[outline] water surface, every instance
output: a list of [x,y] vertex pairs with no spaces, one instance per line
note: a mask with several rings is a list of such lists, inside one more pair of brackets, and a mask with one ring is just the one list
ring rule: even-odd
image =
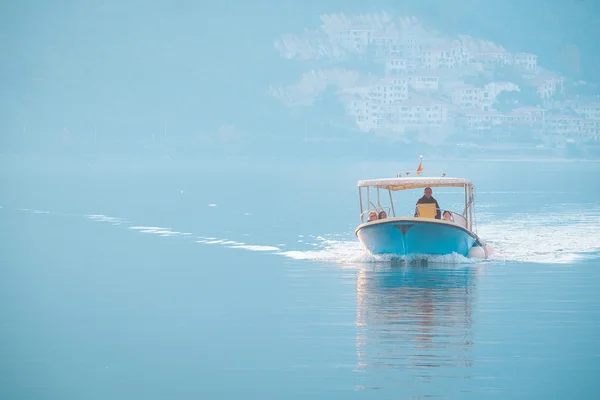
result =
[[[482,262],[453,256],[408,263],[365,256],[352,231],[359,222],[356,180],[393,176],[407,164],[310,162],[269,163],[249,160],[230,162],[160,160],[117,163],[92,158],[84,163],[17,164],[13,159],[1,173],[0,222],[0,398],[57,399],[148,398],[333,398],[595,398],[600,396],[596,375],[600,367],[600,302],[596,291],[600,283],[600,192],[589,184],[600,177],[600,163],[430,162],[452,175],[469,177],[476,184],[477,231],[498,250],[494,259]],[[440,203],[453,204],[453,195],[433,192]]]

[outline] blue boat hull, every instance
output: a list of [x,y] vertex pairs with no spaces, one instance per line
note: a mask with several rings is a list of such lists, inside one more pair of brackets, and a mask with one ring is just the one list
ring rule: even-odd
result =
[[368,252],[375,255],[384,254],[389,254],[401,256],[420,255],[445,255],[455,253],[467,257],[472,246],[478,242],[477,237],[466,229],[454,224],[438,220],[424,220],[416,218],[391,218],[384,221],[377,221],[360,225],[356,230],[356,234],[363,246]]

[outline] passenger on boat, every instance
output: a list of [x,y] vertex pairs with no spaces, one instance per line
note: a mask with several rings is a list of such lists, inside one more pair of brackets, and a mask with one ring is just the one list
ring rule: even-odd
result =
[[385,211],[381,211],[378,216],[378,219],[383,219],[387,218],[387,213]]
[[443,214],[443,220],[447,221],[454,222],[453,216],[452,216],[451,212],[450,212],[446,210]]
[[377,217],[377,213],[374,211],[370,211],[368,215],[368,222],[374,221],[378,219]]
[[[432,195],[432,190],[429,186],[424,189],[424,196],[423,196],[419,199],[418,200],[416,204],[435,204],[436,208],[436,214],[435,219],[441,219],[441,213],[439,205],[437,201]],[[418,215],[418,210],[416,207],[414,216],[417,217]]]

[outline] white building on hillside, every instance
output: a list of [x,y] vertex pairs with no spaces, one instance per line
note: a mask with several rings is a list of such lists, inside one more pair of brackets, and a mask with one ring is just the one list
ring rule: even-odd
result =
[[513,65],[521,66],[527,70],[534,72],[538,70],[537,61],[537,55],[530,53],[525,53],[522,52],[513,54]]
[[411,88],[417,91],[426,91],[428,92],[437,91],[439,87],[440,77],[433,74],[428,74],[427,71],[423,71],[416,73],[408,75],[408,83]]
[[478,109],[484,111],[490,111],[493,100],[488,90],[479,88],[470,84],[464,84],[454,87],[452,90],[452,103],[464,109]]
[[491,82],[485,85],[484,88],[486,90],[490,93],[490,98],[495,99],[502,91],[520,91],[519,86],[511,82],[506,81],[502,82]]

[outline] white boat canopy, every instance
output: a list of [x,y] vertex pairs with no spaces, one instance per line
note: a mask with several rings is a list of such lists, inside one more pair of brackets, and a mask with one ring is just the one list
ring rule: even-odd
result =
[[358,181],[358,187],[372,187],[386,189],[392,191],[432,187],[472,187],[472,183],[468,180],[463,178],[441,177],[400,177],[398,178],[391,178],[367,180],[362,180]]

